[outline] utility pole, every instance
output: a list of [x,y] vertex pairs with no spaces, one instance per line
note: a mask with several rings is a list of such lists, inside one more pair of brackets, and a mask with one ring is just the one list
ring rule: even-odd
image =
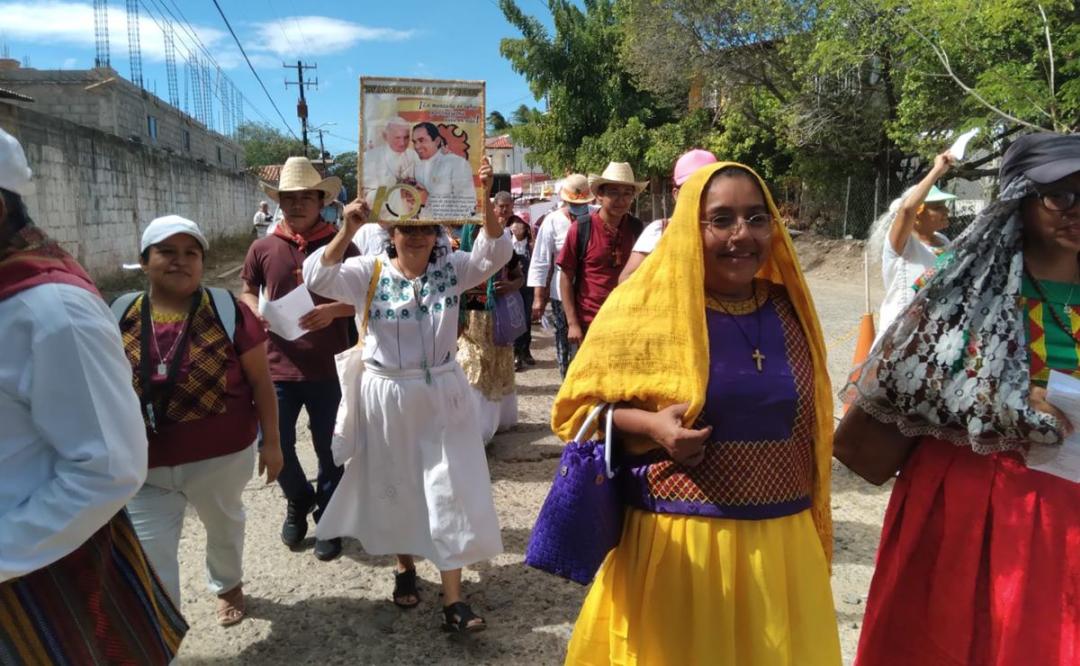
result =
[[321,160],[325,159],[325,151],[323,141],[323,135],[324,129],[316,129],[319,136],[320,148],[319,158]]
[[299,92],[299,98],[297,106],[297,115],[301,122],[303,149],[306,157],[309,148],[308,131],[308,110],[305,95],[305,87],[313,85],[317,88],[318,84],[317,78],[313,81],[304,81],[304,74],[305,70],[310,70],[317,69],[317,65],[306,65],[298,60],[295,66],[283,63],[283,68],[287,69],[291,69],[295,68],[297,72],[297,81],[285,81],[286,87],[293,85],[298,86]]

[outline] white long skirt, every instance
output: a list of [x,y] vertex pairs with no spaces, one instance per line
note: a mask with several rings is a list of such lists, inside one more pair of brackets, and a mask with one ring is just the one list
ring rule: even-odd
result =
[[362,376],[360,396],[363,406],[363,436],[315,530],[319,540],[345,536],[357,538],[366,552],[373,554],[406,554],[429,558],[443,572],[495,557],[503,550],[484,447],[470,386],[458,363],[453,361],[432,370],[431,385],[421,370],[391,371],[369,365]]
[[478,423],[484,445],[490,444],[496,433],[509,429],[516,425],[518,421],[518,406],[516,393],[511,393],[496,401],[487,399],[482,392],[475,387],[470,386],[470,390],[477,406],[478,416]]

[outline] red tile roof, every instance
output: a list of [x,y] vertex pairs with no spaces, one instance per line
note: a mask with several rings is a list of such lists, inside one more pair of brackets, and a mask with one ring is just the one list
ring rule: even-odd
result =
[[490,137],[485,140],[485,147],[489,149],[513,149],[513,144],[508,134],[495,137]]

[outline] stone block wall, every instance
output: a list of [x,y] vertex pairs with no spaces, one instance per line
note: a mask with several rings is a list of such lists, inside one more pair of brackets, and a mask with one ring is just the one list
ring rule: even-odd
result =
[[[151,93],[135,86],[109,67],[86,70],[39,70],[30,68],[0,69],[0,86],[35,98],[33,102],[10,102],[15,106],[39,112],[111,134],[123,139],[154,146],[226,169],[240,170],[245,167],[242,147],[228,138],[208,128]],[[150,136],[148,117],[156,119],[157,137]],[[219,114],[221,109],[215,105],[214,113]]]
[[232,169],[218,168],[157,147],[137,143],[0,100],[0,126],[21,141],[34,174],[34,190],[25,202],[35,222],[65,246],[96,278],[119,271],[122,263],[137,262],[140,235],[152,218],[173,213],[195,220],[210,238],[246,233],[262,195],[255,176]]

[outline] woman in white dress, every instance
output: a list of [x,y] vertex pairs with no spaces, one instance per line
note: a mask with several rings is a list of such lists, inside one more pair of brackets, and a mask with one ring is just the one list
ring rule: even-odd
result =
[[[460,299],[464,291],[485,281],[509,261],[513,246],[488,206],[484,226],[471,252],[450,252],[436,240],[443,231],[436,225],[391,227],[388,252],[341,261],[348,244],[368,215],[368,204],[360,199],[347,207],[344,225],[335,240],[306,259],[302,273],[310,291],[355,305],[361,318],[368,301],[367,331],[363,343],[365,366],[357,401],[361,424],[355,438],[354,456],[317,527],[317,538],[356,537],[368,553],[399,555],[393,602],[407,608],[419,604],[413,555],[429,559],[441,572],[446,630],[476,632],[486,625],[461,598],[461,567],[499,555],[502,545],[481,433],[469,384],[455,357]],[[485,189],[491,186],[491,169],[486,163],[480,172]]]
[[943,192],[934,183],[948,172],[955,160],[951,153],[945,152],[936,157],[932,169],[923,179],[890,204],[889,210],[875,221],[870,234],[869,247],[873,257],[880,252],[885,293],[881,306],[877,331],[878,338],[915,297],[914,282],[927,270],[933,267],[939,255],[949,243],[949,239],[941,233],[949,224],[947,201],[955,199],[955,195]]

